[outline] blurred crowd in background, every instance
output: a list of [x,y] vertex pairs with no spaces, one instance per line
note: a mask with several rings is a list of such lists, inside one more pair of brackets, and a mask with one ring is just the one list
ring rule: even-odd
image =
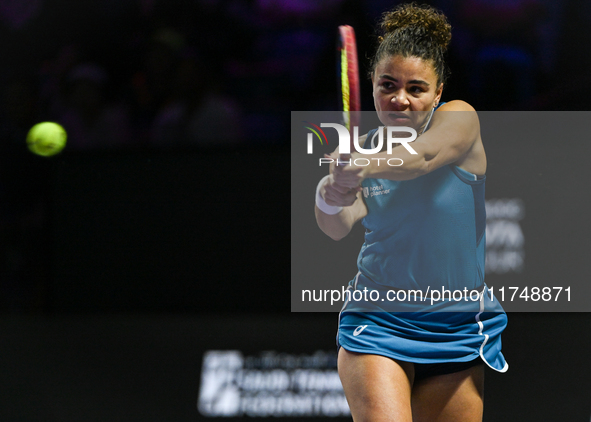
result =
[[[338,106],[335,57],[336,28],[340,24],[352,24],[357,32],[361,69],[364,75],[377,38],[373,29],[381,13],[395,5],[395,1],[367,0],[0,0],[0,94],[0,309],[19,310],[35,309],[35,285],[47,269],[41,239],[46,226],[47,182],[41,175],[50,162],[26,151],[26,133],[36,122],[51,120],[61,123],[69,133],[65,154],[117,151],[191,150],[224,146],[289,145],[290,110],[335,110]],[[586,110],[589,85],[591,2],[536,0],[436,0],[426,2],[441,9],[449,17],[454,31],[448,59],[452,72],[443,100],[464,99],[480,110]],[[362,85],[363,109],[372,110],[371,87],[366,78]]]
[[[0,70],[2,92],[1,121],[2,141],[20,145],[31,125],[42,120],[60,121],[69,134],[68,150],[80,150],[190,147],[195,145],[249,142],[285,144],[290,110],[336,109],[338,103],[335,64],[336,25],[349,22],[357,29],[362,71],[375,45],[374,26],[381,13],[397,2],[380,0],[200,0],[88,0],[77,2],[62,0],[0,0],[0,12],[3,58]],[[473,103],[477,109],[497,110],[520,109],[540,109],[548,105],[538,96],[556,87],[560,61],[574,40],[568,38],[568,28],[577,23],[565,16],[569,3],[546,0],[439,0],[429,2],[447,14],[454,28],[449,60],[453,72],[447,95]],[[371,98],[366,84],[364,105],[371,110]],[[576,7],[577,20],[591,12]]]

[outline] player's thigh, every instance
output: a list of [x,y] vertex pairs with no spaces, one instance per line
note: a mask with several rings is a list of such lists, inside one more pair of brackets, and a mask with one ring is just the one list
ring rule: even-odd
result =
[[338,370],[352,415],[355,422],[372,422],[393,421],[412,422],[411,399],[412,378],[414,371],[413,365],[405,362],[399,362],[383,356],[350,352],[340,347],[338,359]]
[[449,374],[435,376],[419,380],[414,383],[412,394],[413,422],[481,422],[483,415],[484,365],[478,365],[462,371]]

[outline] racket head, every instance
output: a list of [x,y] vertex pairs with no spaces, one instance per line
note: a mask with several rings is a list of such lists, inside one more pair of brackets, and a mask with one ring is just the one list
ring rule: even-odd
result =
[[339,26],[338,48],[337,48],[341,89],[341,104],[343,112],[344,122],[349,130],[354,126],[358,126],[360,122],[361,100],[360,99],[360,84],[358,60],[355,33],[353,27],[346,25]]

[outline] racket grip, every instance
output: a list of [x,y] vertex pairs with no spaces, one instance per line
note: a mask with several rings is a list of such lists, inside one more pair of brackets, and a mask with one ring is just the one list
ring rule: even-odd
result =
[[337,160],[337,165],[345,166],[350,164],[351,156],[351,154],[340,154]]

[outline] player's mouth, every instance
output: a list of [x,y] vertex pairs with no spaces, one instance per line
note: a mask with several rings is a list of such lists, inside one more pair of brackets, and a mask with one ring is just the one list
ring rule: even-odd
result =
[[402,112],[390,112],[388,115],[389,120],[396,124],[408,124],[410,121],[410,116]]

